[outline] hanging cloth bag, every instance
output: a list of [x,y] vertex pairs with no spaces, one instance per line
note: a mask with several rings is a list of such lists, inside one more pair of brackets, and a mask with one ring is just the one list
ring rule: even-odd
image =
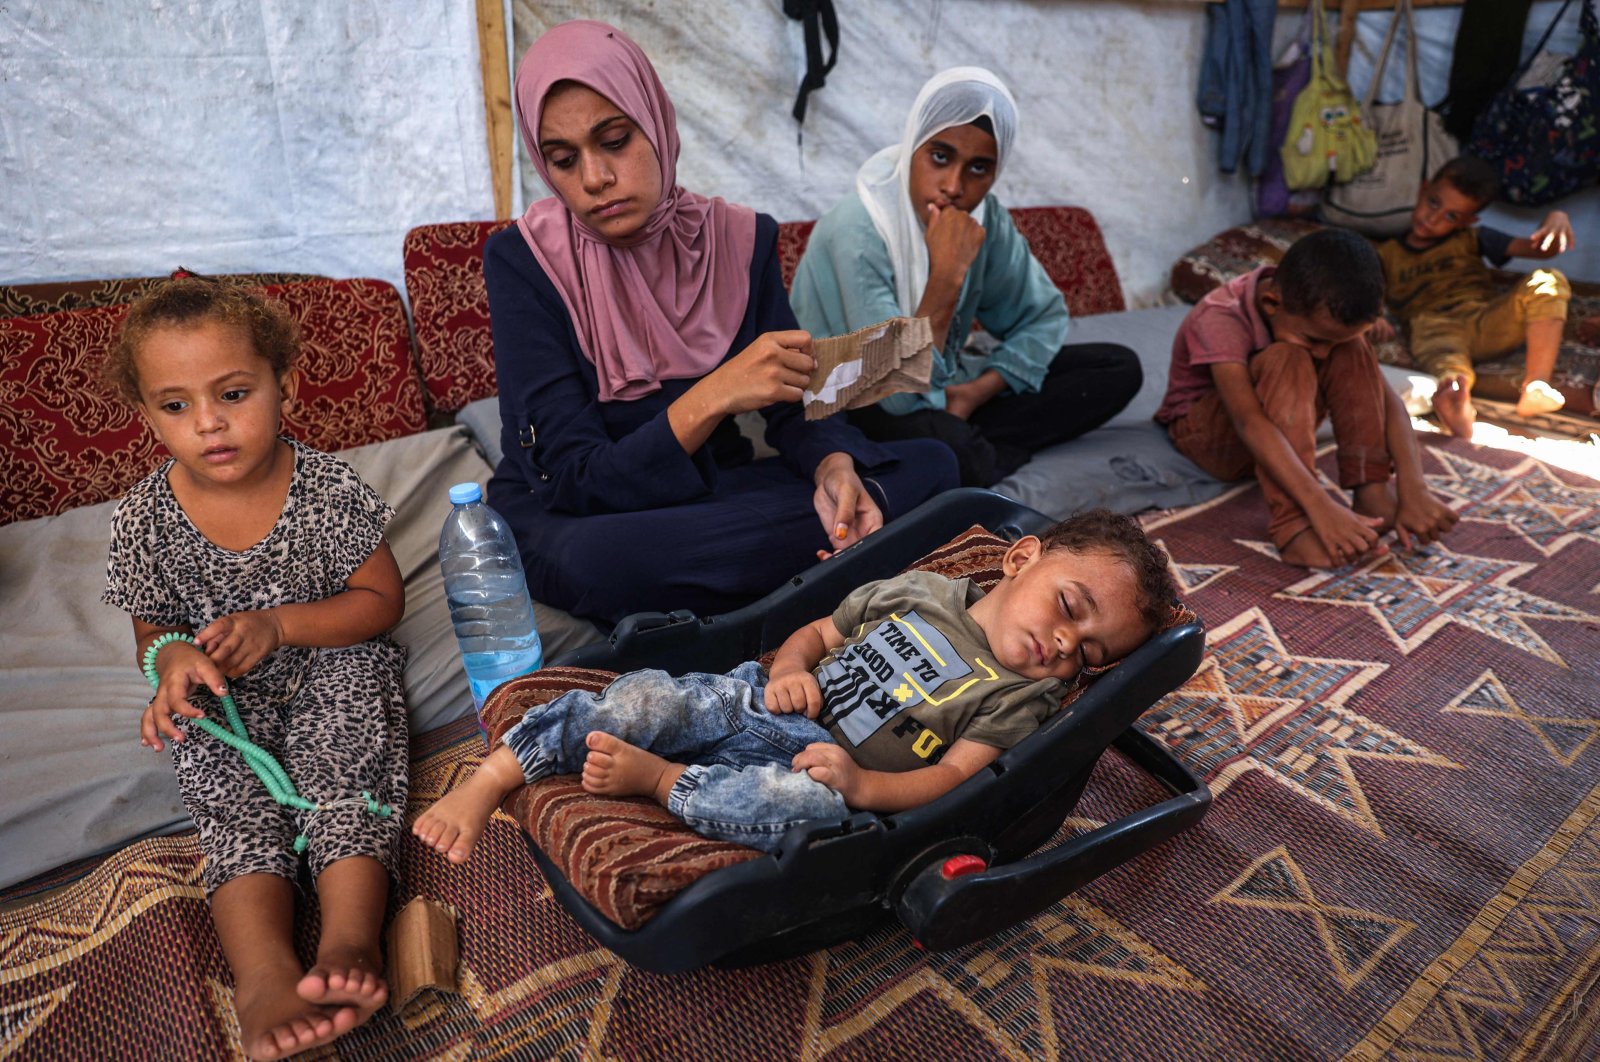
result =
[[[1421,185],[1444,163],[1458,154],[1457,144],[1445,130],[1440,116],[1422,104],[1417,67],[1417,52],[1411,0],[1400,0],[1381,49],[1360,112],[1377,141],[1377,158],[1372,168],[1347,183],[1328,188],[1322,216],[1327,222],[1378,238],[1397,236],[1407,231]],[[1407,51],[1406,83],[1403,98],[1395,104],[1373,104],[1401,18],[1404,17]]]
[[1469,150],[1494,164],[1501,177],[1503,199],[1526,206],[1543,204],[1571,193],[1600,174],[1600,26],[1592,0],[1584,0],[1580,22],[1580,45],[1575,55],[1559,65],[1550,84],[1517,87],[1530,67],[1539,59],[1550,36],[1573,1],[1567,0],[1511,84],[1494,97],[1474,125]]
[[1340,75],[1326,36],[1326,19],[1322,0],[1313,0],[1312,69],[1310,84],[1296,97],[1291,113],[1289,129],[1281,152],[1286,182],[1291,189],[1317,189],[1331,182],[1346,182],[1371,167],[1376,156],[1376,139],[1363,123],[1355,99]]
[[[1311,11],[1307,9],[1293,38],[1274,65],[1270,136],[1269,143],[1282,145],[1289,126],[1291,110],[1294,100],[1309,82],[1311,74]],[[1291,192],[1285,181],[1281,152],[1272,152],[1255,187],[1255,217],[1301,216],[1313,210],[1320,201],[1317,192]]]

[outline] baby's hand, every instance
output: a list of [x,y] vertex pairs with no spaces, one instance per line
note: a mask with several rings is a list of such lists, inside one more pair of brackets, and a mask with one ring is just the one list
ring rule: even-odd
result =
[[216,666],[230,678],[241,676],[282,645],[282,629],[271,609],[233,613],[216,619],[196,634],[196,642]]
[[1533,248],[1528,257],[1540,259],[1549,258],[1566,252],[1574,244],[1574,235],[1569,216],[1561,210],[1554,210],[1548,214],[1541,225],[1529,238]]
[[813,780],[820,782],[839,792],[847,804],[853,804],[854,789],[859,778],[860,768],[846,751],[836,744],[817,742],[809,745],[793,758],[791,766],[794,771],[806,771]]
[[764,694],[765,705],[772,714],[804,713],[808,718],[815,719],[821,711],[822,699],[820,687],[812,673],[805,670],[796,670],[784,675],[770,679]]
[[1396,512],[1394,530],[1399,544],[1407,549],[1432,543],[1453,528],[1460,519],[1459,515],[1430,492],[1422,490],[1417,497],[1400,496]]
[[143,713],[140,727],[141,745],[158,751],[164,748],[162,735],[180,743],[185,736],[172,719],[173,713],[195,719],[205,714],[186,699],[195,690],[202,687],[210,689],[219,696],[227,691],[224,678],[212,660],[194,646],[186,642],[173,642],[162,648],[156,660],[159,682],[155,696]]

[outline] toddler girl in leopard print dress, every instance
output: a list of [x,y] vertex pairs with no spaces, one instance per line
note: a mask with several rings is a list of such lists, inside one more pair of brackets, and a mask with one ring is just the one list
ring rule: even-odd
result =
[[[405,806],[408,762],[402,650],[385,636],[404,613],[403,581],[382,532],[393,511],[346,463],[279,435],[282,408],[295,394],[295,328],[282,309],[246,289],[191,277],[166,283],[133,306],[105,376],[143,416],[173,457],[125,495],[115,511],[104,601],[131,613],[139,662],[153,646],[156,694],[142,716],[141,744],[158,751],[170,740],[183,800],[198,827],[213,922],[236,981],[236,1005],[244,1051],[255,1059],[279,1058],[331,1040],[366,1020],[388,998],[378,941],[401,816],[378,817],[358,798],[363,791],[397,809]],[[302,798],[338,806],[307,814],[278,804],[238,752],[180,717],[199,718],[230,685],[250,740],[277,758]],[[303,835],[320,902],[321,932],[315,964],[305,971],[292,943],[298,833]]]

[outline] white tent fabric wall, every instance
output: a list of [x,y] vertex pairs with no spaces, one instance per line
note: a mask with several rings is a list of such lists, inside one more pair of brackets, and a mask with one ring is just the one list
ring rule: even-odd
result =
[[[512,0],[517,58],[545,28],[570,18],[599,18],[620,26],[650,55],[678,110],[682,147],[678,178],[684,187],[742,202],[783,220],[816,217],[852,188],[857,167],[872,153],[897,139],[920,84],[939,69],[962,64],[986,65],[1002,77],[1017,97],[1022,121],[1018,146],[995,190],[1008,206],[1071,204],[1091,209],[1103,230],[1131,304],[1158,301],[1173,261],[1190,246],[1248,217],[1247,181],[1217,172],[1214,136],[1197,121],[1194,98],[1204,34],[1203,6],[1098,0],[1043,4],[1026,0],[923,0],[838,4],[841,39],[838,63],[823,89],[810,95],[802,146],[790,112],[805,61],[801,25],[783,17],[781,0],[704,0],[695,4],[629,4],[608,0]],[[528,201],[544,194],[530,165],[521,167]]]
[[407,228],[428,221],[489,217],[492,212],[474,6],[457,0],[415,0],[400,6],[368,0],[159,0],[155,1],[9,0],[0,11],[0,283],[160,274],[180,264],[198,271],[306,271],[338,276],[374,276],[402,285],[401,246]]

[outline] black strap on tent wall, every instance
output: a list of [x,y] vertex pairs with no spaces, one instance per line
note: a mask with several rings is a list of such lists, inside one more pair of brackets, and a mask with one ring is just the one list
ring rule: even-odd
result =
[[[804,123],[809,93],[824,86],[827,74],[832,70],[837,59],[839,32],[833,0],[784,0],[783,7],[785,15],[803,23],[806,55],[806,71],[801,83],[792,113],[798,123]],[[822,53],[822,35],[827,37],[829,53],[825,62]]]

